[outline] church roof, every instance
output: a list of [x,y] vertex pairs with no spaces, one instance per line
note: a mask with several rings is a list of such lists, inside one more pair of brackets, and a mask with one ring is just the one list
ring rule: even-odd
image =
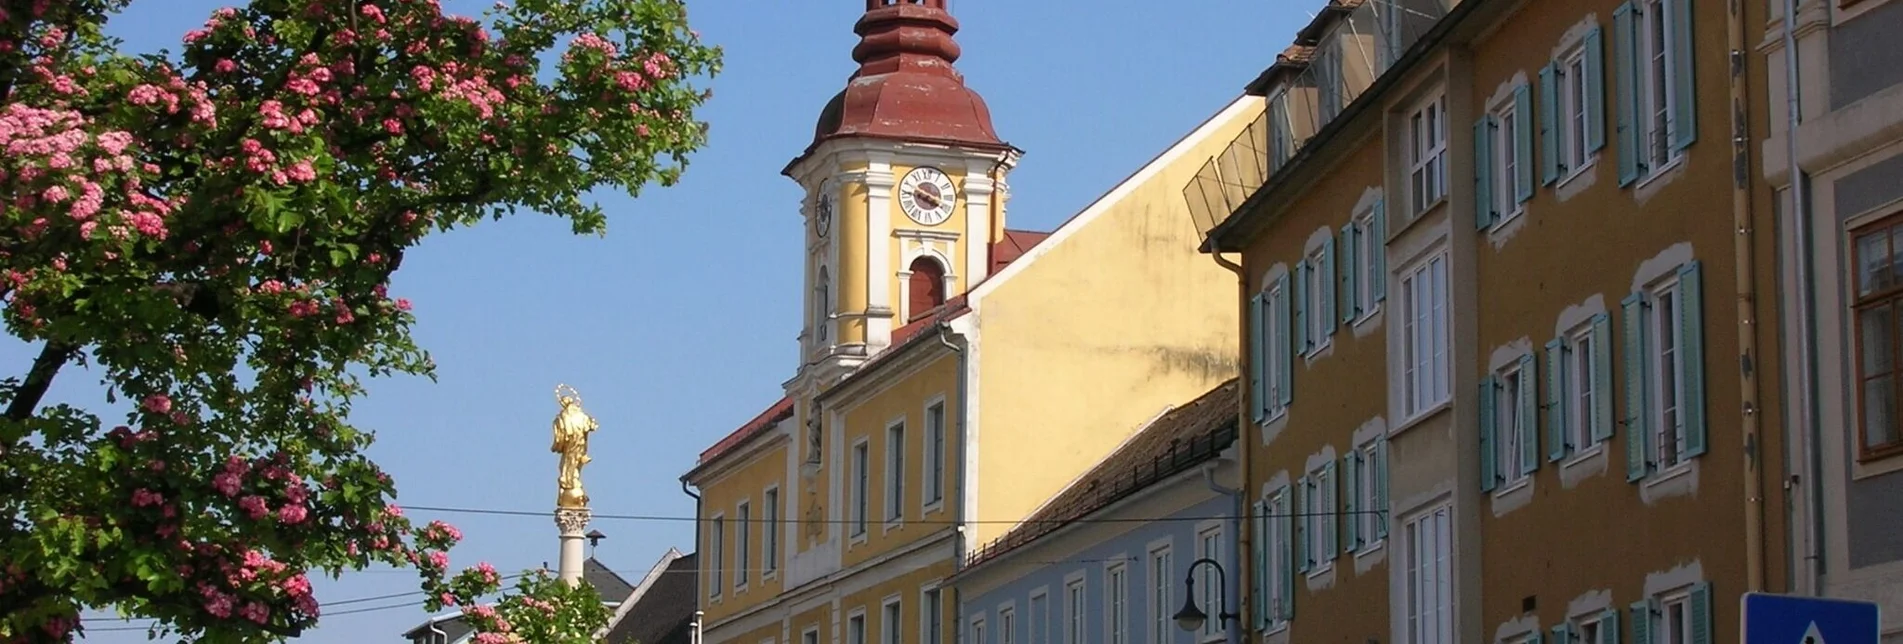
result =
[[689,644],[694,611],[697,607],[698,577],[697,554],[673,555],[677,555],[644,581],[638,595],[631,598],[603,641],[607,644]]

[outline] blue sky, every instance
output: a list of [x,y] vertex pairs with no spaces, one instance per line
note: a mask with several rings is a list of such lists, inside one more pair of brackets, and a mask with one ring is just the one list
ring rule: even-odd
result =
[[[649,189],[640,199],[602,194],[611,222],[607,238],[573,237],[558,219],[529,215],[430,238],[407,258],[392,290],[417,305],[416,337],[439,363],[439,383],[419,378],[375,381],[353,420],[379,433],[372,455],[398,479],[399,504],[545,511],[553,505],[555,456],[547,451],[556,383],[572,384],[601,423],[585,478],[597,513],[689,517],[695,509],[677,481],[704,448],[776,400],[796,364],[802,233],[798,188],[778,171],[809,142],[817,112],[853,72],[851,26],[865,6],[856,0],[690,1],[690,20],[708,41],[726,47],[725,73],[711,81],[716,96],[698,116],[712,125],[710,144],[694,157],[681,185]],[[1011,179],[1010,226],[1048,230],[1074,214],[1230,100],[1285,46],[1321,0],[1084,1],[954,0],[967,82],[988,100],[999,135],[1027,152]],[[506,572],[553,562],[558,546],[551,518],[412,514],[448,519],[467,534],[451,565],[490,561]],[[625,576],[639,578],[669,546],[692,550],[692,523],[597,520],[594,527],[609,535],[596,554]],[[140,52],[170,46],[216,8],[238,0],[136,0],[110,29]],[[328,616],[304,641],[389,641],[426,617],[419,607]],[[383,569],[318,582],[319,599],[328,603],[415,591],[413,574]],[[48,398],[90,405],[100,399],[97,377],[69,368]],[[9,339],[0,340],[0,361],[22,374],[35,349]],[[419,595],[333,606],[326,613],[420,601]],[[90,641],[146,642],[144,632],[95,632]],[[476,14],[487,2],[447,0],[451,11]],[[122,625],[97,619],[95,629]]]

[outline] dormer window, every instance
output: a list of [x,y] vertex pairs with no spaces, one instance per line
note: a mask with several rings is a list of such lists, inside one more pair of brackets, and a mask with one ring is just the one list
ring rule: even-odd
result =
[[946,270],[943,264],[931,257],[922,256],[915,259],[909,266],[908,291],[908,318],[915,318],[943,304],[946,299]]

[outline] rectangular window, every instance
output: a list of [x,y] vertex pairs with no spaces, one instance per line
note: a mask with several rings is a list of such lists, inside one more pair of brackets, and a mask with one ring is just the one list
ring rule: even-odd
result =
[[983,617],[978,617],[973,620],[971,624],[970,633],[971,639],[969,644],[989,644],[987,640],[986,623]]
[[1303,516],[1304,557],[1310,574],[1318,574],[1331,566],[1338,547],[1335,531],[1337,504],[1337,483],[1333,475],[1335,466],[1331,463],[1310,472],[1303,482],[1302,512]]
[[1548,395],[1549,453],[1549,458],[1556,460],[1591,449],[1611,437],[1611,413],[1610,318],[1604,314],[1597,314],[1587,323],[1573,329],[1548,343]]
[[1331,339],[1331,333],[1336,321],[1336,311],[1329,295],[1336,279],[1332,271],[1328,270],[1332,263],[1325,247],[1317,249],[1303,260],[1299,273],[1302,283],[1300,291],[1302,313],[1300,323],[1305,341],[1305,352],[1311,355],[1327,346]]
[[1858,455],[1863,461],[1903,453],[1903,429],[1899,428],[1898,399],[1903,380],[1903,338],[1898,330],[1903,324],[1903,220],[1894,218],[1853,232],[1854,299],[1852,304],[1857,348]]
[[1503,491],[1524,480],[1527,475],[1526,458],[1531,450],[1526,444],[1531,435],[1530,423],[1535,422],[1522,413],[1530,410],[1526,403],[1531,394],[1532,383],[1529,374],[1517,363],[1497,375],[1494,400],[1496,424],[1495,453],[1490,455],[1495,461],[1500,485],[1495,489]]
[[887,523],[900,521],[903,517],[904,479],[905,423],[901,421],[888,427],[886,434],[886,519]]
[[1121,563],[1110,565],[1106,570],[1105,581],[1106,624],[1107,644],[1129,644],[1127,635],[1128,609],[1127,603],[1128,593],[1127,567]]
[[1286,90],[1280,90],[1270,99],[1267,110],[1269,150],[1269,169],[1271,173],[1280,169],[1293,154],[1295,145],[1292,134],[1288,102],[1289,98]]
[[1149,578],[1151,587],[1149,613],[1151,622],[1150,635],[1150,644],[1166,644],[1171,641],[1173,630],[1177,628],[1171,619],[1177,607],[1172,604],[1171,591],[1175,584],[1170,550],[1168,545],[1151,551],[1149,555]]
[[1521,130],[1524,126],[1515,101],[1509,99],[1491,112],[1491,124],[1490,149],[1485,152],[1494,156],[1490,167],[1492,171],[1490,196],[1496,217],[1496,224],[1508,220],[1520,211],[1520,203],[1517,197],[1518,185],[1517,178],[1522,169],[1521,164],[1528,161],[1518,156],[1519,143],[1524,134]]
[[1016,632],[1015,608],[1004,608],[999,611],[999,644],[1016,644]]
[[1357,448],[1352,456],[1355,460],[1353,488],[1354,492],[1353,508],[1357,512],[1346,519],[1352,523],[1355,537],[1354,547],[1358,552],[1381,540],[1385,530],[1385,499],[1381,490],[1386,484],[1385,462],[1381,439],[1376,439]]
[[766,574],[771,574],[777,571],[779,551],[780,532],[782,528],[780,517],[779,490],[775,488],[770,488],[764,493],[762,518],[764,539],[762,551],[763,569]]
[[[1625,389],[1626,411],[1622,423],[1631,429],[1627,442],[1628,481],[1644,480],[1650,473],[1669,469],[1707,451],[1705,430],[1702,290],[1699,261],[1682,263],[1673,273],[1627,296],[1622,302],[1625,332]],[[1602,441],[1610,433],[1601,431]]]
[[[1202,577],[1198,580],[1200,597],[1198,601],[1203,607],[1220,607],[1224,605],[1221,588],[1218,583],[1219,579],[1214,571],[1204,568]],[[1208,558],[1219,562],[1223,562],[1221,549],[1222,531],[1220,525],[1202,530],[1198,535],[1198,550],[1200,558]],[[1225,630],[1218,619],[1210,619],[1205,621],[1200,633],[1203,639],[1222,635]]]
[[1684,366],[1678,344],[1681,333],[1679,311],[1680,303],[1676,280],[1670,280],[1653,288],[1650,294],[1647,345],[1653,349],[1648,356],[1647,365],[1652,388],[1647,394],[1655,401],[1653,423],[1654,462],[1661,468],[1668,468],[1680,462],[1684,445],[1684,427],[1680,416],[1683,397]]
[[717,516],[712,519],[709,528],[709,546],[712,564],[709,569],[710,579],[710,597],[719,597],[724,586],[723,570],[726,566],[724,555],[724,517]]
[[848,644],[866,644],[866,624],[864,615],[854,615],[848,618],[847,631],[847,640]]
[[862,537],[866,535],[866,528],[869,505],[869,444],[862,442],[853,447],[852,475],[853,479],[852,537]]
[[1030,644],[1052,644],[1049,636],[1050,618],[1047,595],[1041,593],[1030,596],[1029,605],[1029,622],[1028,626],[1030,631],[1029,640]]
[[1682,595],[1666,597],[1661,603],[1662,610],[1655,618],[1654,642],[1658,644],[1689,644],[1691,640],[1691,621],[1688,615],[1688,598]]
[[736,587],[743,587],[747,585],[751,562],[750,558],[751,552],[751,507],[749,503],[743,502],[738,505],[736,512],[736,544],[737,558],[735,568],[735,581]]
[[1597,405],[1597,397],[1602,394],[1595,386],[1600,375],[1596,365],[1597,352],[1603,350],[1598,344],[1590,328],[1573,333],[1565,362],[1567,390],[1563,400],[1564,409],[1559,410],[1567,420],[1570,436],[1569,443],[1577,449],[1584,449],[1596,443],[1593,434],[1594,421],[1592,414]]
[[1445,168],[1446,136],[1444,97],[1436,95],[1415,109],[1409,116],[1407,130],[1409,136],[1407,162],[1409,174],[1408,203],[1412,213],[1417,216],[1440,201],[1446,195]]
[[1341,38],[1325,38],[1315,46],[1310,65],[1314,73],[1314,90],[1318,98],[1319,113],[1316,130],[1339,114],[1345,103],[1344,98],[1350,89],[1343,83]]
[[1653,644],[1713,644],[1713,631],[1711,591],[1709,582],[1699,582],[1687,587],[1662,593],[1633,604],[1629,609],[1633,625],[1632,641]]
[[1681,124],[1674,118],[1676,105],[1683,98],[1678,95],[1677,66],[1674,56],[1679,29],[1673,24],[1680,19],[1675,13],[1675,3],[1663,0],[1646,0],[1639,4],[1638,14],[1640,34],[1639,43],[1641,66],[1637,77],[1641,82],[1639,97],[1641,107],[1639,123],[1644,167],[1640,172],[1645,176],[1665,167],[1679,156],[1681,149],[1673,145],[1677,129]]
[[923,592],[921,627],[923,631],[923,644],[940,644],[942,640],[942,613],[943,609],[940,589],[934,588]]
[[1450,644],[1454,643],[1452,569],[1452,507],[1441,506],[1415,517],[1404,525],[1405,609],[1406,644]]
[[1584,46],[1574,48],[1560,58],[1558,65],[1559,112],[1556,119],[1559,130],[1556,140],[1558,144],[1559,176],[1569,177],[1585,167],[1590,155],[1588,136],[1589,116],[1595,111],[1589,103],[1593,90],[1588,77],[1585,50]]
[[1292,588],[1293,568],[1291,558],[1293,547],[1290,538],[1294,518],[1291,514],[1289,488],[1283,487],[1271,494],[1265,505],[1267,515],[1261,525],[1267,528],[1261,538],[1265,555],[1263,581],[1264,599],[1261,603],[1267,629],[1273,630],[1286,623],[1289,592]]
[[924,504],[930,506],[943,500],[943,487],[946,464],[946,426],[945,402],[932,403],[926,410],[927,448],[927,457],[929,465],[925,475],[924,489],[925,493]]
[[887,601],[882,608],[881,622],[882,640],[883,644],[903,644],[902,629],[902,608],[900,600],[895,598]]
[[1447,256],[1442,252],[1410,269],[1402,278],[1403,304],[1405,308],[1403,325],[1404,417],[1413,418],[1446,401],[1449,395],[1447,320]]
[[1066,584],[1066,622],[1065,635],[1067,644],[1086,644],[1085,618],[1087,609],[1084,579],[1077,579]]
[[1358,215],[1353,222],[1353,291],[1350,296],[1354,298],[1357,319],[1364,318],[1375,312],[1378,302],[1376,281],[1380,272],[1384,270],[1384,259],[1380,254],[1385,252],[1385,245],[1374,220],[1380,210],[1374,209]]
[[[1614,611],[1610,609],[1578,616],[1555,628],[1555,641],[1576,644],[1617,644],[1620,636]],[[1562,635],[1566,636],[1565,641],[1558,638]]]
[[1261,355],[1265,368],[1266,417],[1271,420],[1283,415],[1291,398],[1290,381],[1292,377],[1292,340],[1290,311],[1291,305],[1287,276],[1273,282],[1267,294],[1264,314],[1268,317],[1267,341],[1262,343]]
[[802,644],[819,644],[819,632],[815,629],[805,631],[802,635]]

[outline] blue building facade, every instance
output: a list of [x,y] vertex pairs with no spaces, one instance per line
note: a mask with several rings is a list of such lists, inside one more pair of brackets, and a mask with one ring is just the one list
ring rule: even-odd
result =
[[[1232,493],[1240,478],[1234,449],[1236,410],[1233,381],[1159,417],[1016,528],[973,554],[960,573],[948,581],[955,593],[964,644],[1201,644],[1205,642],[1238,641],[1237,623],[1216,619],[1221,612],[1238,613],[1237,575],[1238,497]],[[1173,619],[1191,592],[1208,620],[1196,631],[1184,631]],[[1199,565],[1189,579],[1191,564],[1207,557],[1220,566]]]

